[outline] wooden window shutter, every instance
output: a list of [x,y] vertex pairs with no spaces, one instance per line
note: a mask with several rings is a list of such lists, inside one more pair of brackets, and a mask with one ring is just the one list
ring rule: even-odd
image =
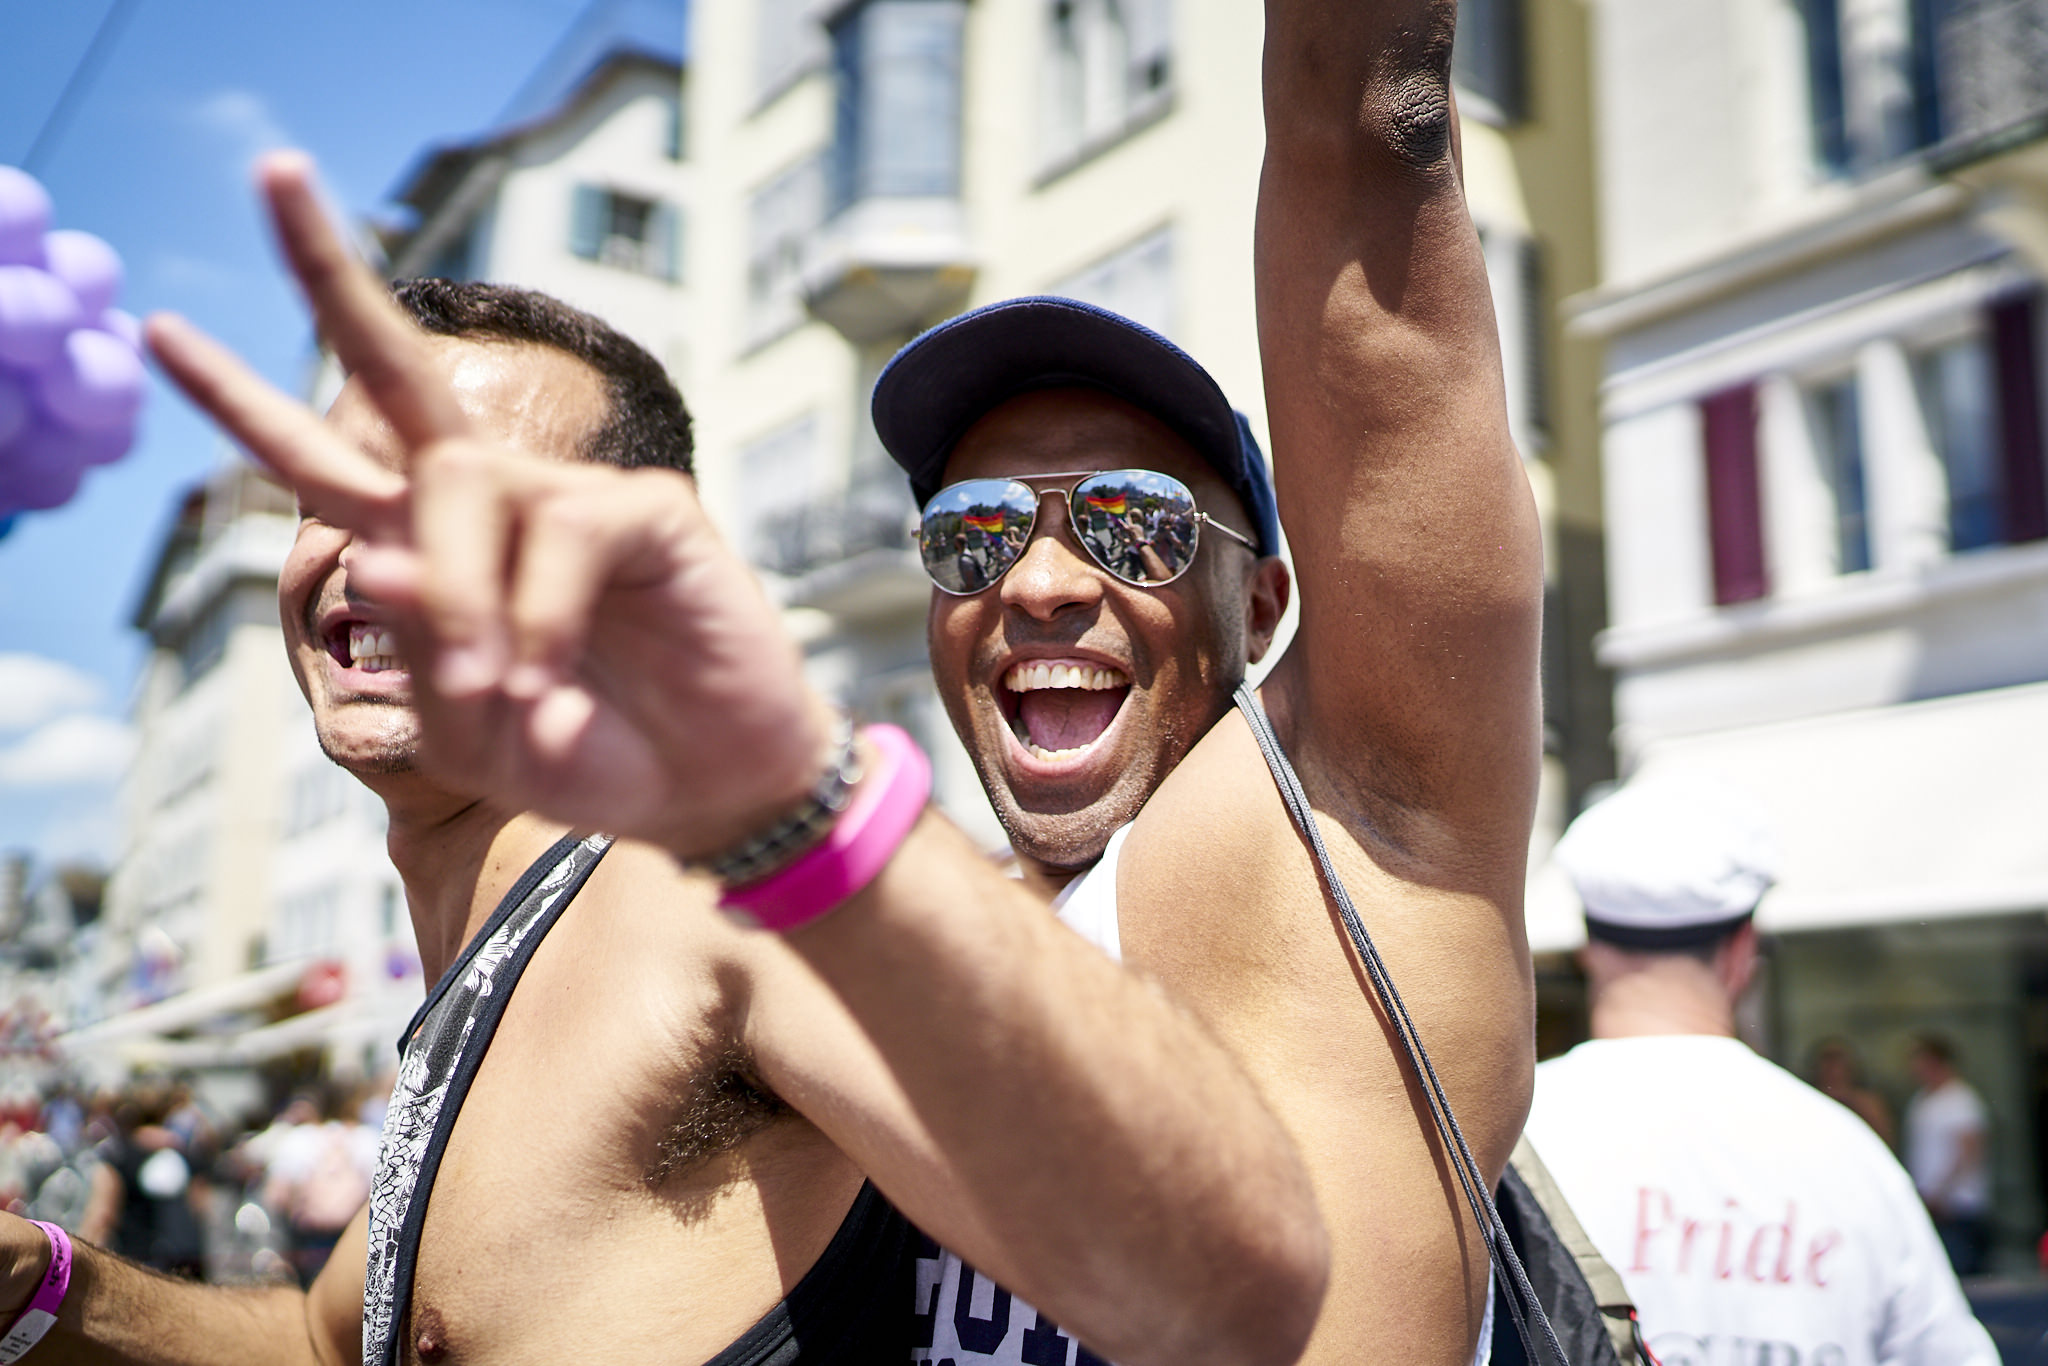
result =
[[579,184],[573,188],[569,245],[572,255],[594,261],[600,255],[609,226],[609,194],[594,186]]
[[1764,545],[1757,440],[1757,394],[1753,382],[1711,395],[1700,401],[1702,421],[1712,571],[1716,604],[1724,605],[1760,599],[1768,592]]
[[2027,293],[1995,303],[1989,311],[1997,401],[2001,472],[2004,486],[2004,533],[2008,543],[2048,538],[2048,471],[2044,471],[2043,428],[2040,396],[2040,360],[2036,343],[2039,294]]

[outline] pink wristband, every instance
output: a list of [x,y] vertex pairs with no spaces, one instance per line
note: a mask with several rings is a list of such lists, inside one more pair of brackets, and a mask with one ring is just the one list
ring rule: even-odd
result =
[[41,1221],[32,1221],[48,1238],[51,1248],[50,1263],[31,1300],[0,1337],[0,1366],[6,1366],[18,1360],[38,1343],[54,1324],[69,1285],[73,1256],[71,1241],[65,1231],[56,1225]]
[[893,856],[922,813],[931,792],[930,761],[902,729],[879,724],[862,730],[874,754],[874,767],[858,785],[848,806],[822,841],[785,868],[760,881],[726,889],[719,904],[729,914],[764,929],[784,933],[825,915],[868,885]]

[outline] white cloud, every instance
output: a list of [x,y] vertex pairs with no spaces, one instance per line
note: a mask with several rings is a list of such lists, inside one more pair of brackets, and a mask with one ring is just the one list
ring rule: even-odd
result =
[[159,292],[183,292],[220,291],[245,285],[252,278],[250,272],[237,270],[221,263],[185,253],[173,252],[159,252],[153,254],[149,262],[152,282]]
[[191,108],[191,116],[198,125],[228,141],[235,150],[239,163],[245,163],[264,151],[288,145],[293,141],[273,113],[265,98],[252,90],[230,87],[213,92]]
[[118,781],[134,752],[134,737],[129,727],[110,718],[86,714],[71,714],[49,721],[9,748],[0,751],[0,788],[46,788],[108,785]]
[[63,713],[92,708],[99,700],[103,691],[98,681],[85,673],[59,661],[28,653],[0,653],[0,735],[34,728]]

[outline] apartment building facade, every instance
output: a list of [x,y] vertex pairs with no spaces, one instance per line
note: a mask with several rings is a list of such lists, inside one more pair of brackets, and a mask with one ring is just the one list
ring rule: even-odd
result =
[[1600,402],[1611,622],[1598,647],[1616,682],[1617,749],[1625,772],[1707,774],[1750,790],[1769,812],[1784,852],[1784,877],[1758,915],[1774,946],[1752,1039],[1795,1069],[1827,1038],[1848,1038],[1894,1104],[1907,1098],[1906,1055],[1916,1031],[1950,1035],[1991,1107],[2002,1235],[2011,1258],[2039,1232],[2048,1090],[2048,874],[2048,513],[2043,476],[2044,252],[2027,252],[2026,170],[1987,165],[2043,101],[2048,8],[2028,0],[1728,0],[1679,6],[1593,0],[1602,248],[1601,286],[1571,302],[1575,327],[1606,345]]

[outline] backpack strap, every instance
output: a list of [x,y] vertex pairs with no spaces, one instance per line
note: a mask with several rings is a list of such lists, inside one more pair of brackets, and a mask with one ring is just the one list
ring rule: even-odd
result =
[[1310,849],[1325,888],[1337,910],[1375,996],[1401,1044],[1423,1093],[1436,1129],[1466,1201],[1489,1245],[1493,1274],[1502,1291],[1501,1298],[1532,1361],[1539,1366],[1571,1366],[1511,1240],[1495,1204],[1489,1184],[1473,1156],[1410,1015],[1347,890],[1335,870],[1304,788],[1283,750],[1260,701],[1248,682],[1236,689],[1235,700],[1267,762],[1289,814]]
[[1593,1244],[1561,1190],[1525,1134],[1519,1138],[1509,1162],[1551,1224],[1553,1231],[1571,1256],[1595,1299],[1617,1359],[1626,1366],[1649,1366],[1650,1356],[1642,1349],[1637,1311],[1620,1276]]

